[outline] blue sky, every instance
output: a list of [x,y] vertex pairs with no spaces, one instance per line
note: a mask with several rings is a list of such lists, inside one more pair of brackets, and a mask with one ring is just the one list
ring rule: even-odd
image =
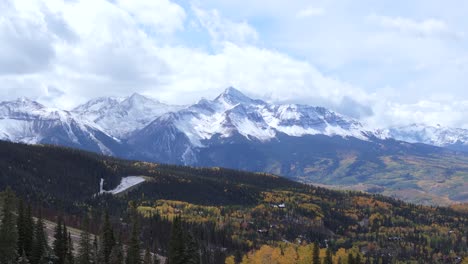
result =
[[52,106],[70,108],[91,98],[101,96],[123,96],[137,92],[174,104],[186,104],[195,102],[201,97],[213,98],[228,86],[233,86],[251,96],[273,102],[302,103],[325,106],[379,127],[415,123],[437,124],[468,128],[466,116],[468,112],[468,36],[467,1],[415,1],[285,0],[188,0],[184,1],[156,0],[0,0],[0,92],[0,99],[7,100],[20,96],[27,96]]

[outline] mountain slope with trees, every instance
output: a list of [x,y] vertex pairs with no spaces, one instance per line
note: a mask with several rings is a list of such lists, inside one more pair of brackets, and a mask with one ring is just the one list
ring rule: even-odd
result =
[[[88,263],[93,257],[105,262],[125,256],[127,263],[139,263],[154,253],[167,257],[175,263],[216,263],[233,262],[254,263],[257,258],[277,258],[278,263],[304,263],[310,258],[317,258],[317,246],[320,260],[332,261],[356,259],[382,263],[403,263],[420,260],[427,264],[466,258],[468,214],[462,205],[452,208],[416,205],[375,194],[335,191],[298,183],[278,176],[217,168],[197,168],[121,160],[65,148],[46,146],[33,146],[0,142],[0,189],[10,186],[20,199],[26,202],[22,205],[10,194],[2,195],[0,205],[2,209],[0,230],[9,241],[16,241],[14,249],[4,246],[12,244],[0,241],[1,247],[14,254],[1,254],[7,259],[25,257],[33,262],[42,257],[67,259],[71,248],[59,247],[69,240],[64,228],[80,228],[84,231],[79,243],[73,243],[73,254],[77,263]],[[119,195],[104,194],[98,195],[100,179],[105,178],[105,190],[114,189],[122,178],[129,175],[145,176],[145,182]],[[49,248],[45,247],[43,222],[30,220],[30,215],[58,222],[53,239],[62,243],[51,242]],[[32,225],[34,241],[30,246]],[[13,234],[5,231],[18,230]]]

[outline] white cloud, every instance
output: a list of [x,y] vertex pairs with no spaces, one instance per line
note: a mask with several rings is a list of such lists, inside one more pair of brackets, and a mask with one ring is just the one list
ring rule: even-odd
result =
[[174,31],[183,29],[186,16],[184,9],[180,6],[168,0],[117,0],[117,5],[119,6],[133,16],[140,24],[151,27],[152,30],[163,33],[173,33]]
[[295,15],[299,18],[305,18],[309,17],[320,16],[324,14],[325,12],[326,11],[322,8],[313,7],[309,7],[298,11],[299,12]]
[[[313,3],[324,8],[308,8],[297,12],[300,8],[309,5],[310,1],[255,0],[247,2],[224,0],[206,0],[188,9],[168,0],[147,1],[65,0],[0,0],[0,100],[9,99],[19,96],[28,96],[46,103],[69,108],[94,96],[122,96],[138,91],[171,103],[192,103],[201,97],[212,98],[228,86],[234,86],[251,96],[277,102],[295,102],[326,106],[357,117],[367,117],[368,122],[382,126],[389,124],[404,124],[420,121],[466,127],[468,89],[466,40],[461,32],[468,30],[461,10],[459,19],[432,12],[416,14],[419,10],[392,10],[391,16],[367,16],[371,12],[382,13],[387,11],[384,4],[368,1],[359,5],[354,1],[318,1]],[[197,28],[183,25],[194,22],[206,30],[209,39]],[[209,42],[204,45],[193,45],[198,40]],[[300,19],[314,16],[321,16],[315,19]]]
[[417,21],[412,19],[400,17],[393,17],[377,15],[374,14],[367,17],[369,20],[382,26],[386,28],[397,30],[401,32],[410,34],[414,34],[421,37],[434,37],[432,36],[441,37],[462,37],[462,34],[451,30],[445,21],[438,19],[431,18],[420,21]]
[[55,55],[55,51],[52,44],[57,40],[58,36],[51,29],[47,23],[39,17],[35,17],[36,13],[26,14],[18,10],[14,3],[8,1],[4,3],[4,8],[0,17],[0,75],[5,74],[28,74],[43,71],[48,68]]
[[378,127],[394,126],[416,124],[425,124],[434,126],[439,125],[450,127],[468,128],[468,122],[466,119],[466,113],[468,113],[468,101],[464,100],[448,102],[446,101],[441,102],[425,100],[422,100],[415,103],[409,104],[404,104],[390,101],[377,103],[374,107],[375,111],[377,112],[378,118],[374,117],[368,121]]
[[[70,108],[73,101],[82,101],[90,97],[108,95],[124,95],[137,91],[174,103],[192,103],[202,96],[211,98],[228,86],[235,86],[253,96],[274,101],[282,101],[339,105],[344,96],[365,97],[364,93],[353,86],[324,75],[309,63],[295,59],[283,53],[251,45],[258,37],[256,31],[245,22],[238,23],[225,19],[216,10],[207,11],[197,8],[196,12],[201,22],[218,42],[216,50],[212,53],[180,45],[166,45],[159,39],[155,40],[141,28],[135,18],[119,6],[103,0],[83,0],[66,4],[56,9],[66,21],[66,26],[76,33],[78,42],[60,42],[55,45],[56,56],[53,68],[41,74],[27,77],[28,86],[43,87],[30,95],[49,101],[55,96],[57,105]],[[86,13],[86,21],[79,20]],[[50,91],[62,91],[56,93]]]
[[253,43],[257,41],[259,37],[257,31],[252,27],[245,21],[239,22],[234,22],[221,16],[218,10],[214,9],[210,10],[205,10],[199,7],[193,5],[192,9],[196,16],[200,24],[207,30],[214,42],[220,42],[227,41],[240,44]]
[[186,98],[213,97],[215,93],[219,92],[229,86],[237,87],[253,97],[274,101],[292,101],[306,103],[325,103],[329,105],[340,104],[344,96],[351,96],[361,99],[366,99],[365,93],[357,88],[324,75],[307,62],[299,61],[281,53],[252,46],[238,45],[231,43],[225,43],[217,53],[211,54],[184,48],[162,48],[159,53],[172,70],[170,75],[165,76],[160,87],[171,97],[163,98],[170,101],[180,100],[179,94],[168,92],[174,90],[179,91],[183,94],[191,94]]

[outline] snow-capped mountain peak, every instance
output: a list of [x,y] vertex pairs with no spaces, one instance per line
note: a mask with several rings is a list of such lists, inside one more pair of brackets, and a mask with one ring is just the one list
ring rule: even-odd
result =
[[459,147],[468,146],[468,130],[460,128],[452,128],[444,127],[439,124],[433,126],[422,124],[413,124],[405,126],[394,127],[387,130],[388,136],[399,140],[406,141],[412,143],[423,143],[443,147],[448,147],[452,146],[455,148]]
[[260,100],[251,99],[235,88],[230,87],[213,100],[202,99],[196,104],[177,112],[162,116],[143,129],[145,135],[151,134],[151,131],[160,131],[160,127],[168,127],[177,129],[178,133],[185,135],[194,147],[205,147],[214,138],[229,138],[235,135],[239,135],[249,140],[256,140],[264,142],[277,138],[279,133],[296,137],[320,134],[331,136],[336,135],[346,137],[354,137],[366,140],[372,132],[366,131],[358,121],[343,116],[323,108],[300,105],[281,105],[269,104]]
[[73,109],[72,111],[78,113],[89,115],[95,115],[107,110],[122,102],[125,98],[109,97],[100,97],[91,100]]
[[231,106],[238,104],[258,104],[263,103],[262,101],[258,100],[254,100],[250,98],[235,88],[231,87],[229,87],[222,93],[217,97],[214,100],[214,102],[220,102],[225,104]]
[[38,111],[45,108],[46,107],[37,102],[32,100],[25,97],[21,97],[23,98],[18,98],[17,100],[11,101],[5,101],[0,103],[0,115],[8,115],[17,112],[31,112]]
[[103,97],[92,100],[76,108],[72,111],[92,122],[94,122],[111,135],[118,138],[125,138],[135,131],[141,129],[150,123],[158,117],[168,112],[180,110],[182,106],[167,105],[158,101],[134,92],[131,96],[125,98]]
[[7,102],[0,102],[0,139],[31,143],[49,143],[82,148],[107,154],[124,153],[125,157],[186,164],[196,164],[202,152],[224,145],[275,144],[304,137],[304,141],[317,139],[316,135],[332,137],[339,137],[335,140],[346,140],[353,138],[371,142],[375,139],[395,138],[405,141],[423,143],[445,147],[455,145],[461,150],[468,149],[468,130],[445,128],[441,126],[430,126],[415,124],[408,126],[382,130],[369,129],[357,120],[321,107],[297,104],[274,104],[250,98],[235,88],[230,87],[213,99],[203,99],[190,106],[180,106],[168,105],[140,94],[133,94],[125,98],[111,97],[104,97],[93,99],[69,111],[47,107],[30,99],[22,98]]
[[122,101],[122,105],[124,105],[130,107],[146,106],[157,105],[161,104],[160,102],[154,99],[152,99],[138,93],[133,93],[132,95],[126,98]]
[[17,142],[21,142],[35,144],[40,143],[55,144],[83,148],[100,152],[106,154],[114,154],[111,149],[111,145],[119,145],[118,141],[105,133],[93,123],[82,119],[78,116],[68,111],[47,107],[35,101],[25,98],[21,98],[14,101],[0,102],[0,139]]

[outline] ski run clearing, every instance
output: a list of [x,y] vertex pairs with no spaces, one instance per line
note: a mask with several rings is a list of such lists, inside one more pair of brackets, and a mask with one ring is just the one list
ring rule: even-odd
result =
[[103,189],[104,179],[101,179],[100,188],[100,194],[109,193],[115,195],[119,194],[131,188],[144,182],[145,178],[141,176],[127,176],[129,177],[124,177],[122,178],[120,183],[115,189],[107,191]]

